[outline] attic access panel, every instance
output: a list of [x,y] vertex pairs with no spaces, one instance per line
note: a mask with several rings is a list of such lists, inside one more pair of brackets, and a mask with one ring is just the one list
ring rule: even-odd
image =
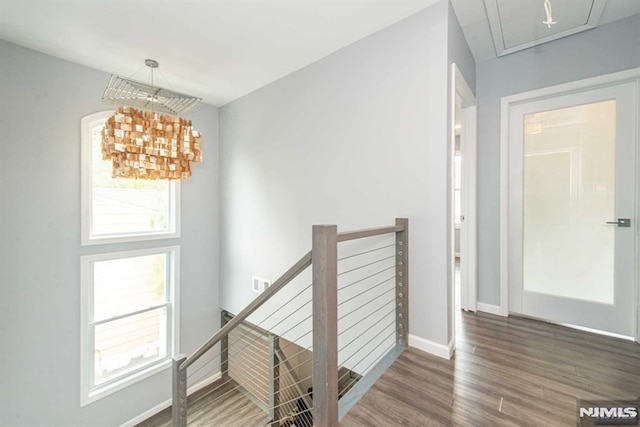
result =
[[598,25],[607,0],[551,0],[553,18],[556,23],[549,28],[543,22],[546,18],[543,0],[484,0],[497,56],[505,55],[593,28]]

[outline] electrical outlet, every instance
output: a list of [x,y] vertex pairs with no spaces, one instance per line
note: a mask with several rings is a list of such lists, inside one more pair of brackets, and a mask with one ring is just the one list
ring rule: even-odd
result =
[[252,290],[257,293],[261,293],[267,288],[270,286],[271,282],[270,280],[266,279],[256,276],[252,276]]

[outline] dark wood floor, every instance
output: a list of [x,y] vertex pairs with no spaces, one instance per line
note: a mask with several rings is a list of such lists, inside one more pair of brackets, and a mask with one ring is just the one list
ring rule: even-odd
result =
[[413,349],[407,349],[340,423],[341,427],[364,426],[554,426],[577,426],[577,398],[589,399],[638,398],[640,394],[640,345],[619,339],[601,336],[542,322],[514,317],[504,318],[481,313],[462,313],[456,338],[457,348],[454,358],[448,361]]

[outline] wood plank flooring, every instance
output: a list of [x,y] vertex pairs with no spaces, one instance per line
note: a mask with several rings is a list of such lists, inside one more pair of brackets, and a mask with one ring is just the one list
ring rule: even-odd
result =
[[458,319],[459,325],[456,338],[457,348],[454,358],[448,361],[414,349],[406,350],[372,388],[341,421],[341,427],[366,426],[536,426],[577,426],[577,399],[597,398],[601,399],[636,398],[640,395],[640,345],[627,341],[593,334],[543,322],[515,317],[504,318],[481,313],[462,313]]
[[[552,427],[573,426],[577,424],[577,398],[590,399],[638,398],[640,394],[640,345],[627,341],[593,334],[533,320],[514,317],[506,318],[480,313],[463,313],[458,317],[457,346],[456,355],[449,361],[412,349],[407,349],[339,424],[343,427],[444,426],[539,426]],[[267,414],[240,393],[215,384],[189,397],[189,426],[256,426]],[[142,423],[138,427],[169,427],[171,418],[170,410],[166,410]],[[224,404],[211,405],[211,401],[223,393],[228,393]]]
[[[255,426],[262,425],[268,414],[257,406],[230,383],[223,380],[220,380],[188,397],[188,426],[210,426],[214,427],[221,426]],[[139,424],[135,427],[171,427],[171,408],[168,408]],[[223,399],[215,400],[223,395]]]

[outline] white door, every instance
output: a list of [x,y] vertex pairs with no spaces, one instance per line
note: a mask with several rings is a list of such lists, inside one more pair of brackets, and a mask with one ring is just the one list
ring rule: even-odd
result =
[[[458,169],[460,173],[454,180],[454,220],[452,224],[457,224],[459,235],[459,245],[460,267],[459,271],[460,287],[460,295],[454,294],[452,299],[455,303],[460,302],[460,308],[466,311],[476,311],[477,307],[476,300],[476,263],[477,259],[476,240],[477,215],[476,202],[477,159],[476,124],[477,110],[475,97],[455,63],[451,67],[451,78],[453,82],[452,103],[454,120],[451,131],[452,139],[451,143],[452,153],[457,145],[461,155],[457,160],[453,159],[454,169]],[[456,144],[456,125],[459,121],[459,142]],[[456,308],[454,303],[451,312],[451,317],[454,322]],[[452,262],[452,278],[457,276]],[[451,235],[455,243],[455,228]],[[454,285],[454,292],[458,293],[458,289]]]
[[511,107],[509,121],[509,308],[512,312],[560,323],[575,325],[628,336],[634,336],[635,259],[634,255],[635,167],[637,99],[635,82],[593,89],[522,103]]

